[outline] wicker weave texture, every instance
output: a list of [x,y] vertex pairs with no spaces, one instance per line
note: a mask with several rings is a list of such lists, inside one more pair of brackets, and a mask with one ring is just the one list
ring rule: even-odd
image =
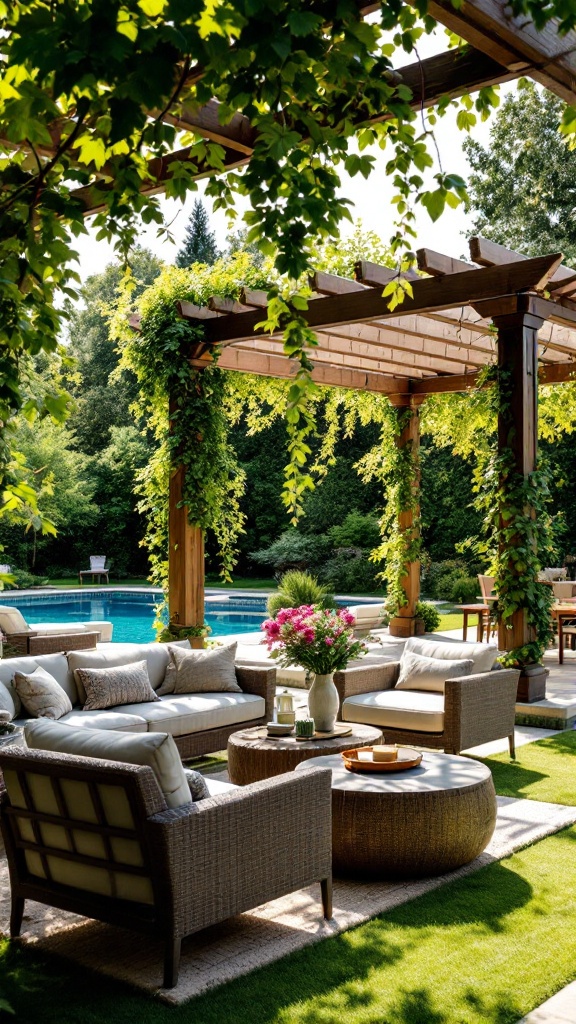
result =
[[228,771],[230,779],[234,784],[242,786],[293,771],[296,766],[306,760],[327,754],[337,753],[353,747],[369,746],[382,740],[381,729],[362,725],[351,725],[352,731],[349,735],[314,741],[299,741],[291,737],[272,738],[253,730],[244,730],[233,734],[228,741]]
[[491,777],[467,789],[411,794],[401,797],[397,794],[333,791],[333,862],[335,874],[378,877],[413,877],[440,874],[470,862],[486,847],[493,833],[496,820],[496,799]]
[[35,655],[57,653],[63,653],[70,650],[81,650],[95,648],[100,639],[100,632],[80,632],[68,634],[35,634],[31,631],[9,634],[6,641],[12,652],[8,657],[20,657],[24,655]]

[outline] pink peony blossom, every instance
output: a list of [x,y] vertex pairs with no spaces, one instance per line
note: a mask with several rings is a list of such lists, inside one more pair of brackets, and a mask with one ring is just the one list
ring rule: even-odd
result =
[[332,646],[334,642],[334,639],[330,637],[326,637],[325,640],[325,644],[329,646]]

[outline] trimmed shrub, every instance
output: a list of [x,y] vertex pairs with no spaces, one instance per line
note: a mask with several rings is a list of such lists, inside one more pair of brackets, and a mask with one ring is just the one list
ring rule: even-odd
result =
[[382,585],[377,578],[380,568],[368,560],[363,551],[357,548],[341,548],[326,562],[318,574],[320,582],[337,592],[346,593],[377,593],[382,591]]
[[435,606],[428,602],[419,601],[416,605],[416,615],[423,619],[426,633],[432,633],[436,631],[440,624],[440,615]]
[[279,583],[279,591],[269,596],[267,603],[267,610],[270,617],[274,618],[281,608],[292,608],[304,605],[319,605],[324,608],[335,608],[336,606],[333,595],[325,591],[320,585],[315,577],[303,571],[293,570],[284,574]]
[[455,603],[464,604],[475,603],[478,597],[479,585],[477,577],[462,577],[456,580],[453,585],[451,595],[451,600]]

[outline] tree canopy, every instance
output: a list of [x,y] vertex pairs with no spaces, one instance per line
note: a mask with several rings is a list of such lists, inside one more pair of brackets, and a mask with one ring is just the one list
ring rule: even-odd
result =
[[492,123],[489,146],[484,147],[472,138],[465,140],[464,148],[472,168],[468,188],[474,221],[470,234],[478,234],[528,255],[535,256],[544,252],[563,252],[567,264],[576,262],[576,151],[571,150],[558,130],[564,105],[557,97],[527,80],[521,80],[516,92],[507,97]]

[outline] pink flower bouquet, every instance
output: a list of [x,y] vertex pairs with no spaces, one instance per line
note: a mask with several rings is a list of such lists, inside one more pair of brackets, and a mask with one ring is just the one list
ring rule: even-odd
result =
[[262,643],[266,645],[273,658],[277,659],[282,667],[296,664],[318,675],[326,675],[345,668],[350,660],[363,656],[368,650],[363,642],[353,637],[354,616],[344,609],[337,611],[322,609],[317,606],[303,605],[298,608],[280,609],[275,619],[269,619],[263,622],[261,628],[265,634]]

